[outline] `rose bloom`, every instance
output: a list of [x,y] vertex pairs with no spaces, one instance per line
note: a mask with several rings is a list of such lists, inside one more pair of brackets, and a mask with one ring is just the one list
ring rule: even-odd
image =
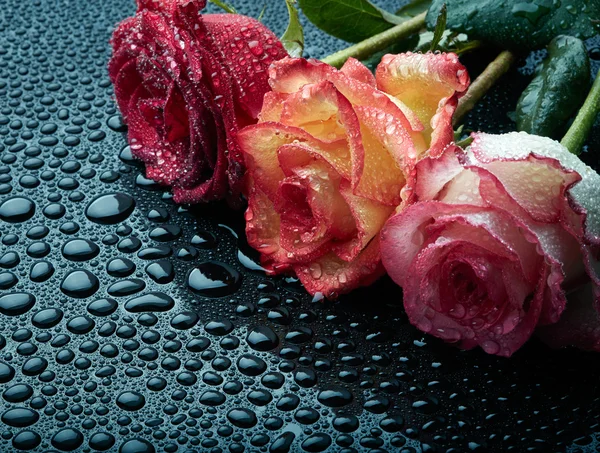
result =
[[133,155],[145,162],[147,177],[161,184],[172,186],[175,202],[191,203],[222,198],[231,190],[237,193],[244,170],[243,159],[234,135],[240,128],[256,122],[264,94],[268,91],[268,67],[274,61],[287,55],[278,39],[264,26],[254,19],[236,14],[200,14],[206,0],[139,0],[136,16],[126,19],[118,25],[112,37],[113,55],[109,63],[109,74],[114,86],[117,103],[129,127],[129,140]]
[[359,286],[369,284],[383,273],[380,259],[379,232],[385,221],[401,202],[401,192],[414,167],[416,160],[427,152],[439,154],[453,138],[451,120],[459,94],[465,91],[469,82],[468,74],[454,54],[428,54],[392,55],[385,56],[374,77],[364,65],[351,58],[340,71],[316,60],[285,59],[275,63],[270,70],[270,84],[273,91],[266,94],[258,124],[243,129],[238,136],[248,170],[248,203],[246,231],[249,243],[261,253],[261,263],[271,273],[294,272],[311,294],[321,293],[330,298]]
[[383,264],[393,280],[403,288],[405,308],[411,322],[421,330],[467,349],[480,345],[487,353],[509,356],[524,344],[538,326],[557,323],[567,304],[567,293],[578,289],[585,281],[600,282],[592,269],[600,225],[598,198],[600,194],[600,177],[556,141],[546,138],[520,133],[493,135],[473,134],[474,141],[466,152],[452,145],[438,158],[427,158],[418,163],[412,205],[389,219],[381,234]]

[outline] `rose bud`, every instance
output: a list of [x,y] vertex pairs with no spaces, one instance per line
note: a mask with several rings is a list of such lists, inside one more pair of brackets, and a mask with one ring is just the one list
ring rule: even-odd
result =
[[[248,169],[248,203],[246,231],[249,243],[261,253],[261,262],[270,274],[294,272],[310,294],[321,293],[331,298],[373,281],[383,273],[380,259],[379,232],[385,221],[401,202],[401,192],[414,167],[416,160],[430,148],[443,149],[452,130],[451,117],[457,98],[468,87],[468,75],[455,55],[408,54],[384,58],[375,78],[365,66],[351,58],[340,71],[316,60],[284,59],[271,66],[269,83],[274,91],[267,93],[258,124],[239,131],[239,140]],[[377,89],[378,85],[390,89],[390,93]]]
[[389,219],[381,233],[383,263],[391,278],[403,288],[404,305],[411,323],[423,331],[467,349],[480,345],[487,353],[509,356],[522,346],[538,326],[557,323],[567,304],[567,294],[588,281],[599,282],[592,268],[593,253],[600,229],[600,215],[598,201],[600,194],[600,177],[559,143],[547,138],[520,133],[493,135],[478,133],[466,152],[452,145],[438,158],[427,158],[418,163],[414,193],[417,202]]
[[242,156],[234,135],[240,128],[255,123],[262,106],[263,95],[268,91],[268,68],[272,62],[287,55],[278,39],[263,25],[251,18],[234,14],[200,14],[206,0],[139,0],[136,16],[126,19],[118,25],[112,37],[113,55],[109,63],[109,73],[119,108],[128,125],[132,154],[146,163],[146,177],[172,188],[174,200],[179,203],[203,202],[222,198],[230,192],[238,193],[244,169]]

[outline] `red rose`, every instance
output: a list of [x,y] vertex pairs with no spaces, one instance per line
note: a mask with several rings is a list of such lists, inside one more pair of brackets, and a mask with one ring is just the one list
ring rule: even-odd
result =
[[383,264],[393,280],[403,288],[405,308],[411,322],[423,331],[468,349],[480,345],[487,353],[509,356],[525,343],[537,327],[558,322],[567,304],[567,293],[591,278],[594,285],[600,282],[592,269],[593,253],[600,229],[600,177],[556,141],[523,133],[512,133],[504,135],[473,134],[474,142],[465,153],[459,147],[450,146],[440,158],[427,158],[418,163],[413,204],[389,219],[381,233]]
[[241,130],[238,137],[248,166],[249,185],[246,233],[250,244],[261,253],[263,266],[272,273],[295,272],[309,293],[321,292],[329,298],[370,283],[383,273],[380,258],[379,231],[388,217],[401,202],[401,193],[407,180],[412,177],[415,161],[428,151],[438,155],[452,138],[451,118],[459,94],[467,89],[469,76],[454,54],[429,54],[386,55],[377,71],[376,77],[358,61],[350,59],[340,71],[321,62],[301,59],[284,59],[274,64],[270,71],[272,91],[267,94],[259,123]]
[[147,177],[161,184],[172,186],[175,202],[191,203],[222,198],[231,190],[237,193],[243,170],[243,160],[234,135],[240,128],[256,122],[264,94],[269,90],[267,69],[272,62],[286,56],[285,50],[272,32],[252,18],[233,14],[200,15],[206,0],[138,0],[138,13],[119,24],[112,37],[113,55],[109,63],[109,74],[114,85],[118,105],[129,127],[129,140],[133,154],[145,162]]

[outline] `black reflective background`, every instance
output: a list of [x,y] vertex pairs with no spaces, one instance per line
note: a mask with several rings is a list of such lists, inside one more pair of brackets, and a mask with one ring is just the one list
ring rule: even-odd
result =
[[[533,340],[510,360],[487,356],[479,351],[464,352],[425,336],[409,325],[402,308],[400,291],[387,279],[329,304],[310,298],[293,279],[266,278],[244,240],[242,212],[231,212],[223,203],[189,208],[174,206],[168,193],[144,178],[126,145],[126,129],[116,111],[106,71],[109,35],[115,23],[135,11],[132,1],[3,0],[0,9],[0,241],[0,451],[120,451],[124,453],[192,451],[225,452],[345,451],[432,452],[494,451],[597,452],[595,432],[600,432],[600,365],[597,355],[578,351],[552,351]],[[542,53],[525,58],[468,118],[467,127],[495,133],[514,128],[508,115]],[[341,47],[341,43],[307,26],[307,53],[317,58]],[[280,34],[287,24],[284,2],[268,1],[264,21]],[[494,55],[492,49],[484,62],[485,52],[464,59],[475,74]],[[600,150],[600,130],[597,126],[584,159],[595,165],[594,150]],[[264,4],[235,0],[238,10],[257,17]],[[588,42],[597,72],[600,41]],[[396,2],[378,2],[391,10]]]

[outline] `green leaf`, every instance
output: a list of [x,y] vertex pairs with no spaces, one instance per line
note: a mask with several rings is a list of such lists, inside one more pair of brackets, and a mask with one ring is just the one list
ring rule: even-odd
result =
[[600,19],[600,1],[594,0],[434,0],[427,16],[427,25],[430,30],[434,29],[438,14],[443,4],[447,3],[447,25],[450,29],[468,34],[471,39],[478,39],[509,50],[524,51],[542,48],[558,35],[570,35],[584,40],[598,34],[598,28],[594,21]]
[[459,141],[463,136],[463,134],[464,124],[461,124],[454,132],[454,141],[455,143]]
[[447,10],[446,3],[444,3],[441,8],[437,18],[432,41],[430,47],[430,51],[435,51],[443,36],[446,29],[447,17]]
[[289,23],[287,28],[281,38],[281,42],[291,57],[301,57],[303,52],[304,44],[304,39],[303,28],[299,20],[298,11],[296,7],[296,0],[285,0],[287,5],[289,16]]
[[413,0],[396,11],[396,15],[405,18],[412,18],[417,16],[422,13],[427,11],[431,7],[432,0]]
[[[460,55],[473,51],[482,47],[482,42],[477,40],[469,40],[467,35],[463,33],[459,33],[448,30],[445,30],[442,35],[440,42],[436,45],[436,50],[447,53],[451,52]],[[434,33],[427,31],[418,35],[418,44],[410,50],[418,52],[426,52],[431,49],[434,36]]]
[[469,136],[459,141],[455,141],[455,144],[461,148],[465,149],[466,148],[472,143],[474,139],[471,137]]
[[267,4],[265,3],[257,19],[261,23],[267,8]]
[[208,0],[212,3],[225,11],[225,12],[233,14],[237,14],[236,10],[233,6],[222,0]]
[[458,55],[462,55],[476,50],[482,47],[483,43],[478,40],[468,40],[467,35],[463,34],[459,34],[456,38],[454,38],[446,48],[445,52],[450,52],[454,53]]
[[568,36],[559,36],[552,41],[548,47],[548,56],[538,68],[535,77],[522,94],[518,102],[515,116],[518,130],[533,134],[555,138],[560,137],[568,120],[582,104],[587,94],[590,83],[590,64],[585,45],[579,39]]
[[308,19],[320,29],[331,35],[349,42],[360,42],[378,33],[382,32],[403,21],[403,19],[377,7],[367,0],[298,0],[300,7]]

